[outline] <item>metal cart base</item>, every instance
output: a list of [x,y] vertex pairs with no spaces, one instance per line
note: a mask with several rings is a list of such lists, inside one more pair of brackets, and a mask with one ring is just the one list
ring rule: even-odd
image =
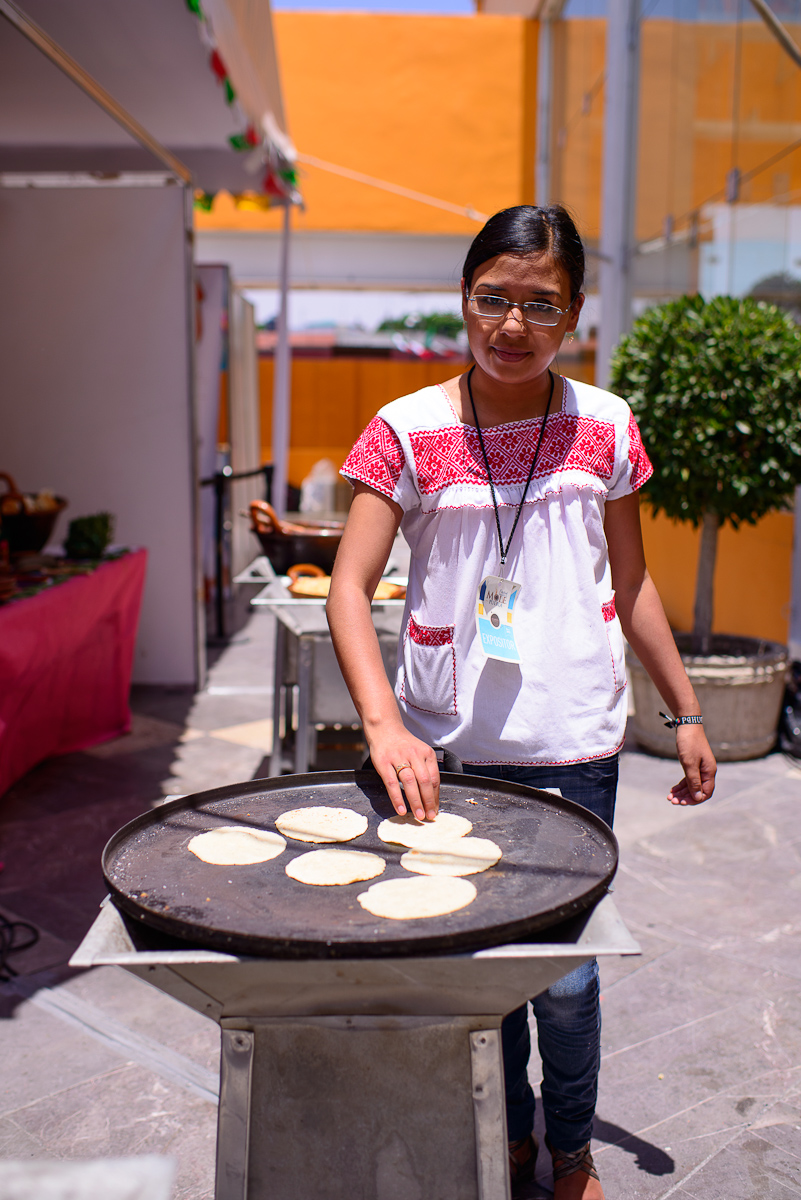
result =
[[71,962],[74,967],[117,964],[220,1024],[222,1041],[215,1200],[295,1200],[305,1194],[320,1200],[508,1200],[509,1188],[499,1027],[503,1016],[593,956],[640,953],[607,895],[590,913],[548,932],[549,942],[504,946],[469,954],[407,958],[297,961],[233,956],[199,949],[142,950],[137,929],[107,902]]

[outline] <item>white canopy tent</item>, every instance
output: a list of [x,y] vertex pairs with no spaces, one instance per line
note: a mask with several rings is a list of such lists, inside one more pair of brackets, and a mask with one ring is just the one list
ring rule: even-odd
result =
[[[194,391],[195,297],[192,256],[192,190],[257,190],[260,180],[245,169],[249,155],[232,149],[227,139],[248,124],[267,133],[265,152],[289,156],[267,0],[203,0],[203,21],[181,0],[24,0],[24,12],[9,0],[0,0],[0,274],[3,279],[3,318],[0,322],[2,418],[1,463],[26,491],[48,486],[71,501],[65,518],[106,508],[117,516],[117,542],[146,545],[151,556],[134,675],[140,682],[186,684],[202,679],[204,637],[198,563],[197,428]],[[208,60],[215,49],[239,98],[230,106]],[[251,436],[245,452],[259,457],[250,419]]]

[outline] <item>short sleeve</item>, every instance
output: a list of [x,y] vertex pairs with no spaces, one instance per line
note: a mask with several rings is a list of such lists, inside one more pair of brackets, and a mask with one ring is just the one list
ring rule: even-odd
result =
[[629,413],[628,425],[622,440],[618,461],[619,465],[616,477],[608,493],[607,500],[614,500],[634,492],[644,485],[653,473],[653,468],[642,441],[638,426],[633,415]]
[[341,474],[352,482],[359,481],[396,502],[405,510],[412,506],[416,497],[401,441],[390,425],[381,416],[376,416],[367,426],[351,450],[341,470]]

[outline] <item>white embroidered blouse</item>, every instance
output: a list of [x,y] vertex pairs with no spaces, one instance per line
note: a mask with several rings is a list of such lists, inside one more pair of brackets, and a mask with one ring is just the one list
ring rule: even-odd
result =
[[[396,693],[407,728],[429,744],[448,747],[466,764],[548,764],[587,761],[614,753],[623,741],[626,717],[623,635],[616,613],[603,523],[605,502],[627,495],[644,484],[653,471],[627,403],[619,397],[580,382],[566,381],[561,409],[549,415],[537,464],[507,559],[505,575],[523,586],[515,607],[514,630],[522,661],[519,666],[484,657],[474,623],[479,585],[487,574],[501,574],[495,514],[477,432],[459,420],[443,387],[433,385],[388,404],[368,425],[348,456],[341,473],[393,499],[403,510],[401,528],[412,553],[403,630],[397,664]],[[522,495],[542,422],[537,418],[482,430],[496,494],[503,537],[507,539]]]

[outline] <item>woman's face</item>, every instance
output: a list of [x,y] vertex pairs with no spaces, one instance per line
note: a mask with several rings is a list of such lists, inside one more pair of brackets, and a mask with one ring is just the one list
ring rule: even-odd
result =
[[[484,262],[474,273],[468,295],[462,280],[463,310],[471,351],[478,367],[487,377],[499,383],[515,385],[538,381],[549,368],[565,335],[575,331],[584,296],[571,297],[569,276],[548,252],[524,256],[504,254]],[[518,305],[531,302],[547,303],[565,311],[554,327],[532,324],[524,318],[519,308],[512,307],[502,319],[485,318],[475,313],[468,303],[468,297],[482,294],[502,297]]]

